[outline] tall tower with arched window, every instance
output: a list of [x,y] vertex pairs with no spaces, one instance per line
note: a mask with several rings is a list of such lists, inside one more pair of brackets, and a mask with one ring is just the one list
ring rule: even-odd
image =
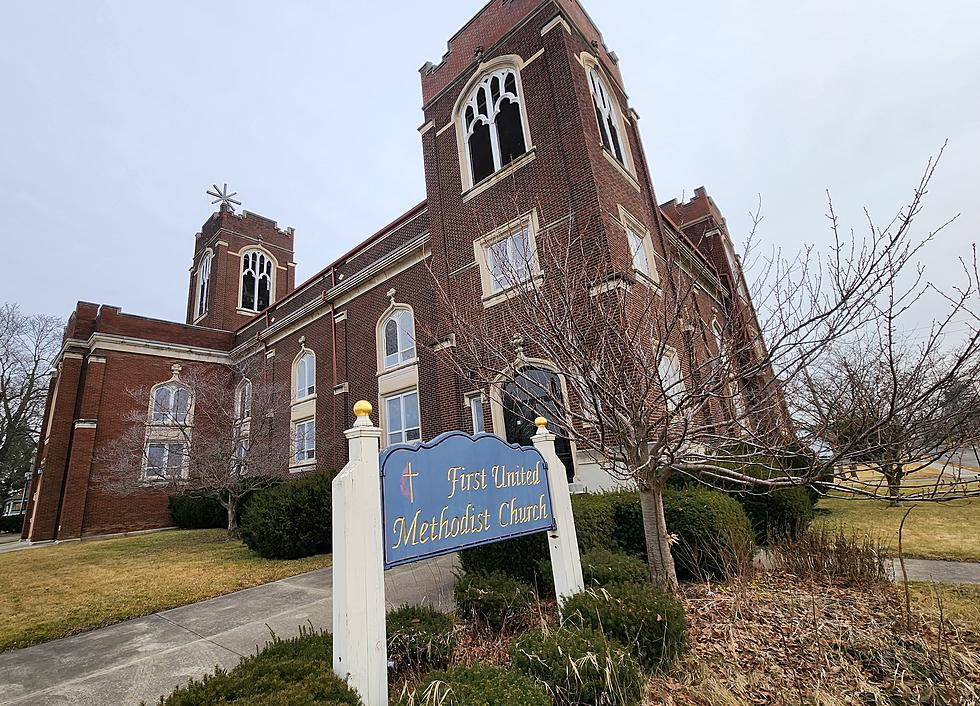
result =
[[247,211],[239,215],[229,206],[223,205],[203,226],[195,241],[194,259],[190,272],[186,323],[204,327],[234,331],[287,295],[295,288],[294,233],[292,228],[280,229],[275,221]]

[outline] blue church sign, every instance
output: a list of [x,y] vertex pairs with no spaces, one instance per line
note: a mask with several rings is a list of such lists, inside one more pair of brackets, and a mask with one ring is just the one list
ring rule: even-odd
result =
[[468,435],[462,432],[448,432],[427,443],[393,445],[380,453],[385,563],[385,569],[470,547],[555,529],[546,463],[542,455],[535,448],[512,445],[491,434]]

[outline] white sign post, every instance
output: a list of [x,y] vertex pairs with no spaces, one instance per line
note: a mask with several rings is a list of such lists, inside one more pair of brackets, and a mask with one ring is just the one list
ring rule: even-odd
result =
[[332,482],[333,592],[333,661],[335,673],[350,684],[358,693],[366,706],[388,706],[386,624],[379,455],[382,430],[372,425],[370,417],[372,406],[363,400],[355,405],[356,423],[345,434],[349,442],[349,462]]
[[[332,483],[333,585],[333,666],[336,673],[358,692],[365,706],[388,706],[386,624],[384,580],[385,557],[380,447],[383,432],[371,423],[372,404],[362,401],[353,406],[357,419],[353,427],[345,432],[349,442],[349,462]],[[555,528],[548,535],[556,592],[560,602],[585,589],[565,468],[555,451],[555,435],[547,430],[547,420],[538,417],[534,446],[546,463]],[[534,509],[546,509],[546,495],[541,495],[541,506],[533,505]],[[506,502],[498,508],[499,517],[505,517]],[[490,511],[486,508],[481,514],[489,523]],[[477,444],[485,436],[471,437]],[[421,453],[413,447],[408,453]],[[454,437],[458,431],[443,436]],[[409,484],[409,498],[414,493]],[[481,531],[491,529],[488,523]],[[455,482],[451,494],[456,492]]]
[[553,569],[554,582],[559,605],[563,606],[567,598],[584,590],[584,582],[565,466],[558,457],[555,448],[556,435],[548,431],[546,418],[540,417],[535,420],[538,430],[532,439],[534,445],[544,458],[547,464],[556,529],[548,533],[550,556]]

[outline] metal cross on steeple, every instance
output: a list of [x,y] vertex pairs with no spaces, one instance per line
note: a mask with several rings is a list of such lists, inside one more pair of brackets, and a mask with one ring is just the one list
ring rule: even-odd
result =
[[209,196],[215,197],[211,205],[221,203],[222,207],[227,207],[232,211],[234,206],[241,206],[241,202],[235,199],[237,192],[228,193],[228,187],[226,182],[220,190],[215,183],[211,189],[206,192]]

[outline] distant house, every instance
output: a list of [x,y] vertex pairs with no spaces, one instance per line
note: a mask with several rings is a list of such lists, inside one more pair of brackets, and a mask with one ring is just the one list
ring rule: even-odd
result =
[[2,517],[9,517],[24,514],[28,503],[29,491],[29,483],[21,490],[8,496],[3,503]]

